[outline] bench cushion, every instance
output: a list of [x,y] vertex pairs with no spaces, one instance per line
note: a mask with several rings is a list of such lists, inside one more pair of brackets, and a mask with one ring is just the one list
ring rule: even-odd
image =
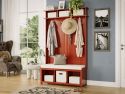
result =
[[60,65],[48,64],[44,64],[40,66],[42,67],[40,68],[49,68],[62,69],[68,69],[81,70],[83,68],[85,68],[85,65],[73,65],[69,64],[65,65]]

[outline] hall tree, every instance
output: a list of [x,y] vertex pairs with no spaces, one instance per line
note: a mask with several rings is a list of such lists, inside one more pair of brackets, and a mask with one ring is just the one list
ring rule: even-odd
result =
[[[86,7],[81,9],[83,15],[76,15],[71,18],[77,21],[78,21],[79,18],[81,18],[82,28],[82,32],[84,40],[84,45],[82,46],[83,50],[83,52],[82,57],[77,57],[76,52],[76,45],[74,45],[75,40],[75,36],[76,32],[70,35],[71,36],[71,40],[69,39],[69,35],[68,35],[63,32],[62,31],[61,26],[63,21],[69,18],[69,15],[61,15],[61,13],[64,13],[70,10],[66,9],[62,9],[50,10],[45,11],[46,15],[46,19],[45,17],[46,23],[46,44],[44,45],[47,45],[47,37],[49,25],[51,21],[54,21],[55,23],[57,39],[58,46],[59,47],[55,48],[55,55],[61,54],[65,55],[67,59],[66,60],[66,65],[51,65],[51,66],[49,65],[54,63],[54,60],[52,56],[49,56],[49,51],[47,47],[46,48],[46,63],[45,65],[41,65],[41,84],[45,82],[51,84],[60,84],[67,85],[82,86],[86,84],[87,72],[87,26],[88,12],[88,8]],[[70,80],[73,76],[74,78],[72,79],[76,79],[80,82],[76,83],[71,83]],[[65,79],[64,82],[60,81],[59,78],[62,77]],[[53,79],[52,80],[48,80],[49,77]],[[56,15],[53,17],[49,16],[51,15]],[[60,75],[61,74],[63,75]]]

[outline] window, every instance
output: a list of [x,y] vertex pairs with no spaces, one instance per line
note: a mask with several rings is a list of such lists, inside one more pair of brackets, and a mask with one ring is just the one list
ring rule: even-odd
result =
[[39,44],[39,25],[40,27],[39,22],[40,21],[39,18],[41,15],[41,8],[42,10],[41,6],[42,6],[41,0],[20,0],[20,13],[19,11],[20,19],[20,49],[22,60],[22,62],[25,70],[25,65],[30,61],[34,61],[35,58],[37,58],[38,49],[39,45],[38,42]]
[[[37,54],[38,42],[38,15],[35,15],[30,18],[27,18],[27,22],[26,26],[23,27],[22,25],[20,28],[20,42],[21,56],[25,58],[26,57],[30,58],[34,58]],[[28,52],[22,51],[27,49],[31,49],[31,51],[29,54],[25,54]]]

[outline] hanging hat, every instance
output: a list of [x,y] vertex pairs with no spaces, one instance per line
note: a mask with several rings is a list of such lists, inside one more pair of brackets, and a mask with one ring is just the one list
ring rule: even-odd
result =
[[77,24],[76,20],[75,20],[71,18],[69,18],[65,19],[62,23],[61,28],[64,33],[69,35],[75,32],[77,28]]

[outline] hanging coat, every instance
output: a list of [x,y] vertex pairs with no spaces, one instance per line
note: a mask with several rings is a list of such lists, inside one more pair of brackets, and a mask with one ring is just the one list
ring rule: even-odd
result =
[[83,47],[82,47],[84,44],[84,40],[82,31],[82,27],[81,18],[78,19],[78,24],[75,36],[75,43],[74,43],[76,46],[76,53],[77,57],[82,57],[83,49]]
[[51,21],[48,28],[47,41],[47,47],[49,52],[49,56],[55,55],[54,54],[55,47],[56,49],[58,47],[56,34],[55,25],[54,21]]

